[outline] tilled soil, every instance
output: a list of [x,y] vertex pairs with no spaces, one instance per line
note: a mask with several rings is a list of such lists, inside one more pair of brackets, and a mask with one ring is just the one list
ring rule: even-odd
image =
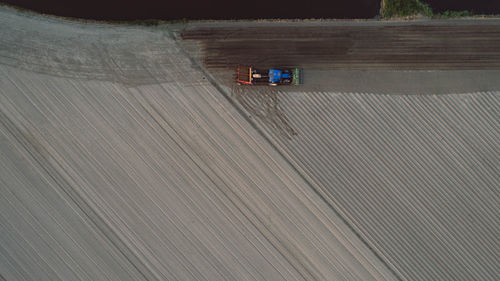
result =
[[262,67],[281,66],[294,66],[324,69],[424,69],[448,70],[453,69],[500,69],[500,25],[436,25],[367,26],[264,26],[242,27],[198,27],[184,30],[180,36],[185,40],[196,40],[202,43],[205,66],[209,68],[233,68],[239,64],[257,65]]

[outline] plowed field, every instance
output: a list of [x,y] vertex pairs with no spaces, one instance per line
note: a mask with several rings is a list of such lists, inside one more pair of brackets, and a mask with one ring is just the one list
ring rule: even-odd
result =
[[500,69],[500,25],[477,24],[464,26],[455,24],[445,25],[416,25],[352,26],[272,26],[234,27],[198,27],[185,30],[181,35],[184,40],[197,40],[202,43],[205,66],[209,68],[233,68],[238,64],[258,65],[263,67],[278,66],[297,66],[322,69],[436,69],[442,70],[459,69]]

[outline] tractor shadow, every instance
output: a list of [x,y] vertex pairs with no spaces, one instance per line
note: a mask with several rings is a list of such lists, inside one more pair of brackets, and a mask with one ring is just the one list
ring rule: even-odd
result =
[[243,107],[250,114],[250,118],[256,117],[258,119],[272,131],[277,132],[280,136],[290,140],[297,135],[297,133],[290,124],[288,119],[280,105],[279,94],[279,87],[259,86],[240,86],[236,85],[232,87],[233,96]]

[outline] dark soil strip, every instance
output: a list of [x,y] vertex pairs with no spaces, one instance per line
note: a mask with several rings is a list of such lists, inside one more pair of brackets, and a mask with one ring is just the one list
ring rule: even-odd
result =
[[500,69],[500,26],[496,25],[434,25],[411,25],[407,26],[336,26],[298,27],[294,26],[272,27],[247,27],[201,28],[185,30],[181,35],[184,40],[197,40],[202,42],[205,66],[209,68],[233,68],[239,64],[253,65],[261,67],[284,66],[308,67],[322,69],[488,69]]

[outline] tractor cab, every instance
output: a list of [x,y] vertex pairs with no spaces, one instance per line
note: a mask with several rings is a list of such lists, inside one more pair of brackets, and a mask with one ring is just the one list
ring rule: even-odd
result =
[[269,85],[275,86],[279,84],[290,84],[292,79],[292,76],[289,70],[271,69],[269,69],[268,78],[269,76]]

